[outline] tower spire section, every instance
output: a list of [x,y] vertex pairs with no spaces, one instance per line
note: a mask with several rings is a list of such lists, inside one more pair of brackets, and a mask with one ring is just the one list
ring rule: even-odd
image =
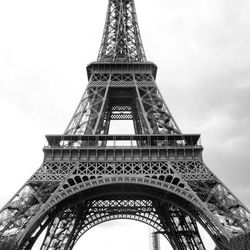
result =
[[181,132],[162,97],[155,81],[157,72],[157,67],[154,63],[147,61],[140,34],[134,2],[134,0],[109,0],[105,26],[97,61],[87,66],[87,71],[89,83],[85,92],[77,108],[64,133],[67,135],[82,134],[88,135],[103,134],[108,134],[111,120],[133,120],[134,130],[136,134],[180,134]]
[[134,2],[134,0],[109,0],[107,15],[104,30],[102,41],[97,60],[101,62],[146,62],[146,57],[145,52],[143,47],[138,25]]

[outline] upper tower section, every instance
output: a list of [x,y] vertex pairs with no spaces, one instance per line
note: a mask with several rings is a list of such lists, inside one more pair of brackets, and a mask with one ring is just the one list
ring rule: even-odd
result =
[[98,56],[98,61],[103,62],[146,62],[146,57],[142,43],[135,9],[134,0],[109,0],[106,20],[101,45]]

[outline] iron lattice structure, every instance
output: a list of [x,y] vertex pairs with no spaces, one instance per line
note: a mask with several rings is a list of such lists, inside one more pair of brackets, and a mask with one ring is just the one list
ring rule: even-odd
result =
[[[157,70],[156,64],[147,61],[142,44],[133,0],[109,0],[106,22],[98,60],[87,66],[88,86],[77,108],[64,133],[60,135],[46,135],[48,145],[44,147],[44,160],[41,166],[0,212],[0,249],[31,249],[42,231],[47,230],[40,250],[61,250],[72,249],[80,237],[91,228],[106,221],[117,219],[131,219],[146,223],[162,234],[170,243],[175,250],[205,250],[198,230],[197,221],[205,228],[219,249],[224,250],[234,249],[241,250],[250,249],[249,237],[250,225],[250,212],[232,193],[207,167],[203,161],[202,154],[203,148],[198,134],[183,134],[174,119],[163,99],[155,82]],[[109,135],[109,129],[111,120],[133,120],[135,134],[121,135]]]

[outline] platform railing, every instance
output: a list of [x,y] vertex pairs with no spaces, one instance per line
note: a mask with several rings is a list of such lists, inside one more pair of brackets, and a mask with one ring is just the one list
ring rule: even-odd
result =
[[184,134],[180,135],[46,135],[47,143],[44,148],[87,148],[91,147],[104,148],[120,148],[157,147],[161,148],[163,147],[176,148],[180,147],[184,148],[189,147],[202,147],[200,138],[200,134]]

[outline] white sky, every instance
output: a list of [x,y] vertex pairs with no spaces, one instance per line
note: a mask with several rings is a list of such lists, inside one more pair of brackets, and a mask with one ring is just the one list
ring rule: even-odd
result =
[[[250,153],[249,149],[250,131],[250,4],[249,0],[157,0],[135,0],[141,33],[148,60],[155,62],[159,66],[157,82],[168,106],[184,133],[201,133],[204,150],[204,159],[210,169],[243,201],[246,206],[250,207],[250,192],[249,171]],[[85,66],[96,59],[101,40],[108,0],[79,1],[51,0],[7,0],[0,0],[0,104],[1,120],[0,129],[1,137],[0,152],[1,156],[0,175],[0,208],[4,205],[35,171],[41,164],[43,157],[42,148],[45,141],[43,135],[53,133],[62,133],[73,113],[87,84]],[[107,226],[101,228],[106,230],[94,229],[86,234],[86,239],[99,230],[99,235],[103,235],[105,230],[116,238],[128,231],[138,233],[138,239],[148,237],[147,228],[126,223],[117,223],[113,231]],[[147,247],[141,243],[136,243],[131,247],[127,236],[123,236],[124,249],[140,250]],[[92,249],[103,248],[110,249],[110,245],[97,241],[97,247]],[[87,243],[82,240],[85,250]],[[79,246],[74,249],[84,249]]]

